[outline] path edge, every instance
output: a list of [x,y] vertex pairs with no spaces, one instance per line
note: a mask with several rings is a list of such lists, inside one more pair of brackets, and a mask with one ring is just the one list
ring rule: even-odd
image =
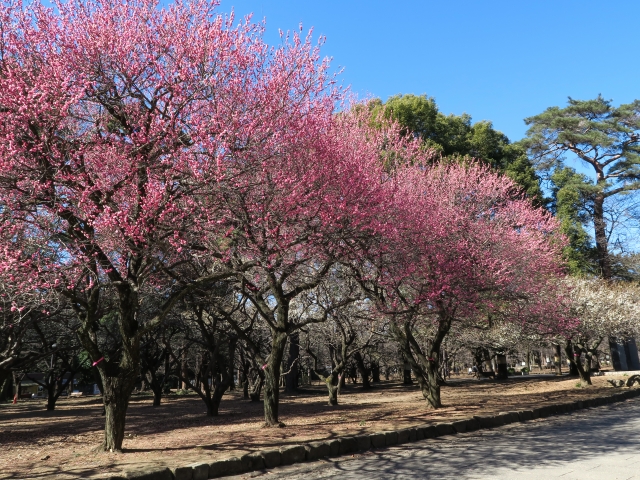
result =
[[395,445],[404,444],[432,438],[498,427],[513,423],[523,422],[624,401],[633,398],[640,397],[640,387],[592,399],[548,405],[530,410],[503,412],[496,415],[476,416],[443,423],[418,425],[399,429],[349,436],[345,436],[298,445],[288,445],[267,450],[251,452],[244,455],[204,462],[198,462],[185,466],[173,468],[163,467],[126,470],[124,474],[104,478],[110,480],[205,480],[269,469],[281,466],[313,461],[328,457],[337,457]]

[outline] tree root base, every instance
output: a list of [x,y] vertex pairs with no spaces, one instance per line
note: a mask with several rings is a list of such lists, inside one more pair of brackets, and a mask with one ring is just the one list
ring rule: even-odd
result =
[[262,425],[262,428],[283,428],[287,426],[282,422],[279,422],[275,424],[271,424],[266,422]]

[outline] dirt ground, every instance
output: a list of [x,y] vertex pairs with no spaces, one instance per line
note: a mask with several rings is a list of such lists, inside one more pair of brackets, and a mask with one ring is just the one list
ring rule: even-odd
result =
[[160,407],[152,407],[152,397],[145,395],[134,396],[129,407],[123,453],[96,453],[92,450],[101,442],[103,423],[101,399],[97,397],[60,399],[54,412],[46,412],[44,400],[26,400],[16,404],[0,404],[0,479],[49,478],[74,479],[117,474],[134,465],[153,465],[182,466],[198,461],[207,461],[248,450],[258,450],[275,445],[294,444],[349,434],[355,434],[512,410],[530,409],[550,403],[588,398],[613,392],[603,376],[594,378],[592,387],[580,387],[576,378],[531,375],[502,381],[456,377],[442,389],[443,409],[429,410],[417,387],[391,381],[375,384],[372,390],[364,391],[357,385],[349,385],[343,390],[338,407],[327,407],[326,389],[320,385],[306,387],[296,395],[281,394],[280,416],[286,428],[263,428],[262,404],[242,399],[239,391],[224,396],[218,417],[207,417],[204,403],[195,395],[181,396],[171,395],[163,399]]

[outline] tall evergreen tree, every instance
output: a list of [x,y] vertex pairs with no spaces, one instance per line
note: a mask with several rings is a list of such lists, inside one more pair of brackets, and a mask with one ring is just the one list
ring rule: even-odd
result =
[[605,278],[611,278],[613,274],[606,219],[606,202],[608,198],[640,189],[640,100],[614,107],[611,102],[600,95],[592,100],[575,100],[569,97],[567,108],[551,107],[540,114],[524,120],[530,126],[525,143],[529,153],[540,169],[550,171],[561,170],[570,159],[582,160],[593,172],[594,178],[583,177],[578,189],[587,194],[595,233],[595,241],[599,272]]
[[584,188],[589,182],[586,176],[578,173],[569,166],[555,171],[551,178],[553,186],[552,191],[553,198],[551,207],[560,222],[561,230],[569,240],[569,244],[563,251],[571,275],[578,275],[597,272],[597,267],[594,263],[595,257],[595,252],[590,238],[584,227],[585,223],[589,221],[588,207],[590,192]]

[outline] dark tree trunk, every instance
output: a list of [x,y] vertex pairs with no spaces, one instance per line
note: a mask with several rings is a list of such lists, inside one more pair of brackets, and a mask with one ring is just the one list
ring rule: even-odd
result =
[[53,389],[47,389],[47,401],[46,410],[49,411],[53,411],[55,408],[55,406],[57,398]]
[[13,385],[11,375],[0,382],[0,402],[5,401],[11,398],[12,390]]
[[104,391],[103,398],[105,409],[105,438],[102,448],[106,451],[114,452],[122,450],[122,445],[124,437],[126,414],[130,397],[134,389],[136,377],[136,375],[124,373],[118,376],[103,378],[103,387]]
[[504,380],[508,378],[508,373],[506,356],[502,354],[496,354],[496,379]]
[[297,363],[300,355],[299,332],[296,331],[290,335],[288,363],[287,363],[289,370],[285,377],[285,391],[289,393],[295,392],[298,388],[299,384],[299,369]]
[[163,386],[162,382],[159,380],[157,375],[151,369],[147,373],[147,383],[152,391],[153,393],[153,406],[160,406],[162,394]]
[[249,397],[251,402],[259,402],[262,389],[264,385],[264,378],[263,374],[258,373],[257,377],[249,392]]
[[240,374],[242,379],[241,384],[243,388],[243,398],[248,399],[249,397],[249,375],[251,368],[249,361],[245,360],[244,354],[242,348],[239,353],[240,353],[240,363],[239,376]]
[[273,334],[270,356],[265,369],[264,402],[264,406],[265,426],[272,427],[276,426],[279,427],[284,425],[279,422],[279,395],[280,373],[287,337],[286,333],[279,331],[274,331]]
[[579,376],[579,372],[575,361],[571,360],[570,361],[569,366],[569,370],[568,375],[571,376]]
[[556,375],[561,375],[562,373],[562,362],[561,349],[560,344],[556,344],[555,347],[555,355],[554,359],[555,367],[555,371]]
[[380,376],[380,366],[378,362],[377,361],[373,361],[371,365],[372,382],[376,383],[381,381]]
[[612,276],[610,260],[608,252],[608,242],[606,228],[606,223],[604,217],[604,202],[605,198],[603,194],[597,194],[594,199],[593,208],[593,212],[595,235],[597,257],[602,277],[609,280]]
[[404,324],[403,328],[399,327],[395,322],[390,322],[391,331],[398,341],[402,352],[405,358],[409,363],[429,407],[436,409],[442,407],[440,391],[440,385],[438,372],[439,368],[439,358],[441,345],[451,327],[451,323],[452,319],[444,313],[439,316],[436,333],[427,352],[423,352],[420,346],[413,336],[411,326],[408,322]]
[[483,372],[484,353],[482,348],[476,348],[472,350],[472,354],[474,358],[474,363],[479,372]]
[[[220,404],[225,392],[228,390],[233,383],[233,370],[230,370],[231,365],[227,365],[226,370],[222,374],[222,378],[214,383],[214,388],[211,397],[211,412],[210,416],[218,416]],[[232,340],[230,348],[231,354],[233,357],[235,348],[235,340]]]
[[408,385],[412,385],[413,383],[411,375],[412,368],[410,362],[406,361],[403,364],[403,384]]
[[364,359],[359,351],[354,354],[354,359],[363,382],[363,390],[367,390],[371,389],[371,384],[369,380],[369,370],[365,367]]
[[12,390],[11,388],[13,384],[12,379],[12,375],[10,370],[0,369],[0,402],[9,399],[13,394]]
[[188,370],[187,357],[187,353],[186,348],[183,343],[182,350],[181,359],[180,374],[181,390],[187,390],[188,386],[187,385],[187,379],[189,374]]
[[567,340],[565,347],[566,354],[569,359],[571,367],[571,370],[575,370],[581,381],[589,385],[592,385],[591,376],[589,371],[585,369],[582,363],[581,356],[582,347],[574,344],[571,340]]
[[[110,359],[105,358],[99,359],[93,358],[94,362],[100,360],[96,367],[99,371],[102,382],[103,401],[105,410],[105,437],[102,446],[102,450],[114,452],[122,450],[128,404],[139,376],[140,364],[140,342],[136,332],[139,327],[136,318],[136,314],[138,306],[138,298],[136,293],[123,286],[120,292],[119,304],[120,328],[123,333],[121,353],[118,358]],[[96,356],[95,343],[82,340],[84,344],[93,350]],[[86,335],[86,330],[80,337]]]

